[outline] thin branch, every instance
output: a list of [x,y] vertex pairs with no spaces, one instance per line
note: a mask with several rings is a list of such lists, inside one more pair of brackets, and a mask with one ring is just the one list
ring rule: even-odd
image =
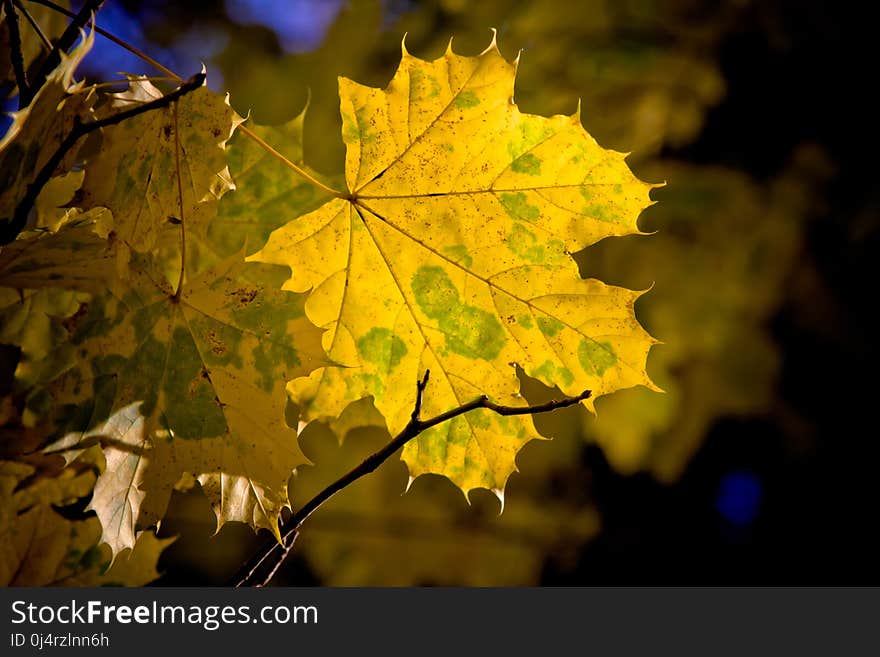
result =
[[[508,406],[497,404],[484,395],[425,421],[420,418],[423,395],[429,379],[429,372],[425,372],[424,378],[417,382],[416,399],[410,421],[398,435],[378,451],[367,457],[364,461],[318,493],[280,526],[282,543],[270,542],[263,546],[236,574],[230,582],[235,586],[264,586],[270,581],[290,551],[299,533],[301,526],[310,515],[333,496],[357,480],[375,470],[398,450],[427,429],[479,408],[488,409],[500,415],[519,415],[544,413],[577,404],[590,396],[592,391],[585,391],[579,395],[532,406]],[[262,578],[257,576],[260,570],[269,572]]]
[[[130,77],[125,79],[107,80],[107,81],[96,83],[76,89],[70,90],[67,93],[89,93],[94,90],[111,87],[129,87],[133,81]],[[181,82],[176,77],[166,76],[137,76],[135,81],[160,82]],[[127,102],[143,102],[131,99]],[[121,99],[117,99],[119,102]]]
[[16,10],[22,14],[28,22],[33,30],[37,35],[47,51],[51,51],[53,47],[52,44],[40,26],[27,9],[27,8],[22,5],[19,0],[12,0],[12,3]]
[[21,4],[19,0],[12,0],[14,6],[25,18],[29,23],[34,31],[40,39],[47,51],[52,51],[52,44],[40,26],[27,9]]
[[75,16],[57,41],[28,88],[27,94],[23,94],[24,106],[28,105],[52,72],[61,62],[61,53],[66,52],[73,46],[88,21],[100,8],[105,0],[86,0],[83,6]]
[[24,64],[18,14],[13,6],[12,0],[3,0],[3,7],[9,34],[9,45],[11,62],[19,94],[18,108],[23,109],[27,104],[26,99],[29,99],[29,86]]
[[28,216],[38,196],[66,155],[73,147],[79,139],[99,129],[120,123],[140,114],[166,107],[184,95],[202,86],[206,76],[200,72],[174,91],[162,97],[102,119],[84,124],[79,116],[75,117],[72,130],[62,141],[54,153],[40,170],[15,209],[12,218],[0,220],[0,246],[11,243],[25,226]]
[[[96,25],[94,28],[96,32],[116,44],[125,49],[169,76],[173,78],[178,82],[183,82],[184,79],[151,57],[111,33]],[[29,1],[49,8],[70,18],[75,19],[77,15],[62,6],[50,0],[27,0]]]
[[[238,129],[285,165],[311,184],[339,198],[346,198],[345,194],[328,186],[310,174],[304,169],[287,158],[246,126],[241,125]],[[183,78],[143,52],[107,31],[95,25],[95,31],[164,73],[182,82]],[[49,0],[28,0],[50,8],[69,16],[73,17],[73,13]]]

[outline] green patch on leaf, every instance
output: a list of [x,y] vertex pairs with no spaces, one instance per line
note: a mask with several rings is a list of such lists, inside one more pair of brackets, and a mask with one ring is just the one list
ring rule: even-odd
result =
[[551,361],[547,360],[534,370],[532,375],[542,379],[547,382],[554,383],[559,383],[566,386],[571,384],[574,380],[572,373],[566,368],[562,367],[558,367]]
[[175,436],[188,439],[222,435],[227,429],[226,421],[210,379],[210,374],[202,363],[201,357],[191,334],[182,327],[178,326],[174,330],[171,347],[173,358],[169,358],[166,365],[164,389],[165,397],[165,414],[171,426],[175,427]]
[[409,71],[411,86],[414,92],[413,96],[423,99],[435,98],[439,95],[441,88],[434,76],[429,74],[418,68],[414,68]]
[[467,90],[460,93],[453,102],[453,107],[460,109],[465,109],[475,107],[481,103],[475,92],[471,90]]
[[352,400],[358,399],[364,396],[364,390],[367,394],[379,399],[384,395],[385,387],[383,380],[378,376],[374,374],[359,374],[345,379],[346,391],[346,398]]
[[467,414],[467,418],[470,424],[474,427],[485,429],[490,428],[493,413],[487,409],[480,408],[472,411]]
[[564,324],[562,322],[555,318],[547,316],[542,316],[537,318],[538,329],[547,337],[553,337],[559,333],[564,328]]
[[608,342],[597,342],[585,339],[580,344],[578,350],[578,357],[582,366],[587,373],[602,376],[607,369],[614,365],[617,361],[617,357],[612,345]]
[[482,309],[461,303],[458,291],[443,269],[436,266],[424,266],[418,269],[411,284],[417,303],[424,313],[430,318],[438,320],[440,330],[446,335],[446,345],[451,351],[470,358],[493,359],[500,353],[507,339],[504,330],[496,316]]
[[564,246],[560,240],[552,240],[545,244],[540,243],[535,235],[520,223],[514,223],[513,227],[507,238],[507,246],[509,250],[524,260],[537,264],[550,264],[558,262],[564,254]]
[[534,221],[539,218],[540,214],[539,208],[528,203],[527,195],[523,192],[517,192],[515,193],[500,193],[499,198],[505,210],[511,218],[517,220]]
[[343,127],[342,131],[344,142],[349,143],[361,142],[365,144],[375,141],[376,136],[369,123],[369,116],[366,109],[362,107],[356,110],[355,117],[347,113],[342,113],[343,123]]
[[412,279],[411,286],[417,303],[426,316],[433,319],[440,319],[448,315],[451,309],[459,306],[460,302],[459,293],[446,273],[440,266],[421,266]]
[[541,160],[532,153],[525,153],[511,163],[511,168],[514,172],[527,174],[528,175],[540,175],[541,171]]
[[377,365],[378,369],[383,375],[387,375],[392,369],[398,365],[407,352],[406,346],[402,339],[387,328],[381,327],[374,327],[357,341],[357,349],[361,356],[366,360]]
[[499,355],[506,341],[506,336],[503,328],[496,316],[482,309],[471,306],[462,306],[459,310],[441,318],[439,324],[440,328],[446,335],[446,345],[454,352],[469,358],[482,358],[490,361]]
[[452,260],[469,268],[472,266],[473,260],[467,249],[464,245],[457,244],[449,246],[443,248],[443,253],[450,257]]
[[610,212],[607,206],[601,203],[595,203],[585,206],[582,212],[586,216],[608,223],[613,223],[619,220],[614,213]]

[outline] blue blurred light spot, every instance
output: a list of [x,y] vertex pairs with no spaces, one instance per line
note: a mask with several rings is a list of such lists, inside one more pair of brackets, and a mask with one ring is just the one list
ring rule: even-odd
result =
[[18,109],[18,96],[16,96],[2,100],[2,112],[0,112],[0,140],[4,137],[13,123],[12,113]]
[[721,479],[716,500],[716,509],[726,521],[736,526],[744,527],[751,524],[757,516],[763,495],[763,488],[760,479],[754,472],[747,470],[737,470],[726,473]]
[[225,5],[227,14],[230,19],[240,24],[258,24],[267,27],[275,32],[284,51],[288,53],[301,53],[315,49],[321,44],[328,29],[343,5],[343,0],[226,0]]
[[[152,75],[158,74],[138,57],[108,40],[101,37],[96,37],[93,48],[82,64],[82,69],[94,76],[104,79],[111,79],[121,72]],[[107,2],[98,14],[97,21],[100,26],[125,41],[147,52],[155,58],[165,63],[162,51],[146,41],[139,18],[130,13],[118,3]]]
[[[210,66],[211,59],[226,47],[228,39],[223,32],[196,24],[192,26],[167,47],[163,47],[151,41],[146,37],[144,28],[162,17],[156,11],[163,2],[158,2],[141,7],[138,13],[132,13],[119,3],[106,2],[97,16],[97,22],[101,27],[144,52],[185,78],[199,71],[203,62],[208,65],[208,86],[215,91],[222,91],[223,79],[219,71]],[[143,61],[137,56],[101,36],[97,36],[92,49],[81,65],[80,71],[94,79],[107,80],[119,79],[121,73],[162,77],[164,74]],[[74,10],[81,3],[73,2]]]

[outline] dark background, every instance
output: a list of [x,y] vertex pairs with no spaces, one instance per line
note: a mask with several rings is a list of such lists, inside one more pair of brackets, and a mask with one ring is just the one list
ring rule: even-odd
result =
[[[852,3],[808,1],[744,2],[732,3],[627,3],[653,12],[657,44],[670,39],[663,18],[698,25],[722,10],[732,16],[714,36],[710,55],[726,86],[717,102],[707,103],[702,123],[691,139],[665,141],[652,157],[706,167],[721,166],[742,171],[758,183],[779,176],[801,144],[820,149],[829,169],[817,201],[803,211],[802,246],[783,278],[781,300],[761,322],[777,350],[779,366],[773,378],[769,403],[757,411],[716,416],[679,477],[662,482],[649,471],[619,473],[589,439],[579,449],[583,494],[598,511],[602,527],[565,561],[546,553],[537,584],[878,584],[876,557],[877,443],[875,385],[878,361],[873,322],[880,223],[875,157],[877,142],[876,106],[868,96],[877,79],[874,23]],[[285,120],[301,109],[308,84],[295,78],[272,78],[266,69],[231,56],[238,43],[284,62],[293,69],[323,44],[340,2],[265,3],[259,11],[269,26],[284,12],[297,11],[296,25],[284,34],[232,18],[231,3],[108,1],[98,22],[183,73],[190,73],[201,59],[209,62],[209,80],[216,89],[229,84],[236,108],[236,89],[247,95],[243,80],[250,77],[256,93],[285,95],[285,102],[254,104],[254,117],[265,122]],[[400,22],[419,14],[428,25],[420,33],[448,36],[467,22],[490,20],[484,13],[472,18],[454,2],[389,2],[380,3],[383,50],[363,53],[370,72],[364,82],[383,85],[394,70]],[[185,533],[160,561],[161,584],[210,583],[212,576],[192,567],[200,550],[243,542],[242,555],[255,542],[244,533],[225,529],[213,544],[186,538],[188,520],[170,518],[162,531]],[[284,583],[309,584],[323,582],[300,554],[284,572]],[[514,53],[519,43],[504,43],[507,3],[500,2],[494,21],[473,28],[499,27],[504,54]],[[135,66],[124,52],[114,49],[114,60],[92,74],[107,76]],[[306,158],[325,165],[339,155],[321,153],[306,140]],[[211,28],[198,39],[193,25]],[[620,40],[630,38],[625,24],[619,30]],[[543,46],[539,39],[528,46],[537,53]],[[572,3],[587,12],[594,3]],[[211,81],[211,65],[223,75]],[[205,528],[194,533],[201,539],[211,533]],[[529,111],[550,113],[533,104]],[[639,152],[639,143],[624,149]]]

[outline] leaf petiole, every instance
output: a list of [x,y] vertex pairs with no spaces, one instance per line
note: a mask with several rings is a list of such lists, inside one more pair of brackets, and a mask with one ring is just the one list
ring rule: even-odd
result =
[[181,261],[179,278],[172,300],[179,300],[181,295],[185,275],[186,259],[186,227],[184,213],[184,209],[182,179],[180,169],[180,146],[178,116],[178,106],[176,102],[172,104],[174,128],[175,152],[176,173],[179,201],[179,211],[181,247]]

